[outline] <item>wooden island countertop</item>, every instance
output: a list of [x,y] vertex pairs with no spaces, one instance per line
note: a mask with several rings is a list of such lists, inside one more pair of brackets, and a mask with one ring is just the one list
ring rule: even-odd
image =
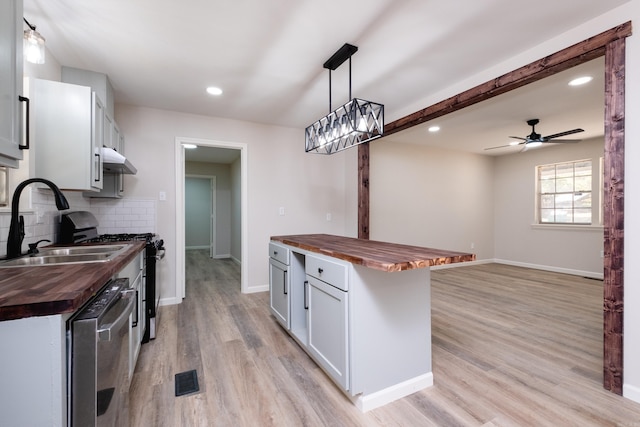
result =
[[144,242],[132,241],[129,249],[110,261],[75,264],[46,265],[26,267],[16,267],[0,268],[0,321],[10,320],[36,316],[52,315],[75,312],[103,287],[113,276],[124,268],[145,246]]
[[384,242],[323,234],[306,234],[304,235],[272,236],[271,240],[309,251],[344,260],[354,264],[382,271],[391,272],[423,268],[439,265],[471,261],[475,260],[475,254]]

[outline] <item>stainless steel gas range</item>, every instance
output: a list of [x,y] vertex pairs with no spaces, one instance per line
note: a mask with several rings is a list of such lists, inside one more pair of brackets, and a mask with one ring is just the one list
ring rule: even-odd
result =
[[62,218],[59,243],[67,244],[72,243],[143,241],[145,241],[145,253],[144,257],[145,263],[143,274],[144,282],[142,289],[143,297],[139,315],[145,317],[141,323],[143,327],[142,335],[142,344],[156,337],[157,327],[158,308],[160,297],[160,290],[157,284],[157,262],[165,257],[164,241],[155,233],[132,233],[98,234],[98,221],[92,213],[87,211],[77,211],[64,214]]

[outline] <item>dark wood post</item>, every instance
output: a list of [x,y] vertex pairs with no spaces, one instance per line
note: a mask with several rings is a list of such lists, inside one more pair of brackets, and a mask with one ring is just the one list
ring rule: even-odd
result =
[[369,143],[363,143],[358,145],[358,238],[365,239],[369,239],[369,154]]
[[604,244],[604,350],[603,370],[605,388],[617,394],[622,394],[623,375],[623,335],[624,295],[624,168],[625,164],[624,147],[625,111],[625,38],[608,43],[605,50],[605,111],[604,198],[603,202]]

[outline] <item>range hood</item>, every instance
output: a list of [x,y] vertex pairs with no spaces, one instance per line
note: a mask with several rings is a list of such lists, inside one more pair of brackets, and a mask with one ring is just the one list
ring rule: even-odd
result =
[[103,164],[103,168],[104,172],[111,173],[120,173],[136,175],[137,169],[122,155],[115,150],[107,147],[103,147],[102,150]]

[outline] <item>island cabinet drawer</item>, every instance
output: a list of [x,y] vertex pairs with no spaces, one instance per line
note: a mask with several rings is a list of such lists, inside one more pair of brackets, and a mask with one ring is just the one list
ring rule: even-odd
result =
[[273,242],[269,242],[269,253],[270,257],[279,261],[288,266],[290,263],[289,259],[290,253],[289,249],[283,246]]
[[344,291],[348,291],[347,274],[347,266],[321,258],[308,255],[306,258],[305,271],[307,275],[314,277]]

